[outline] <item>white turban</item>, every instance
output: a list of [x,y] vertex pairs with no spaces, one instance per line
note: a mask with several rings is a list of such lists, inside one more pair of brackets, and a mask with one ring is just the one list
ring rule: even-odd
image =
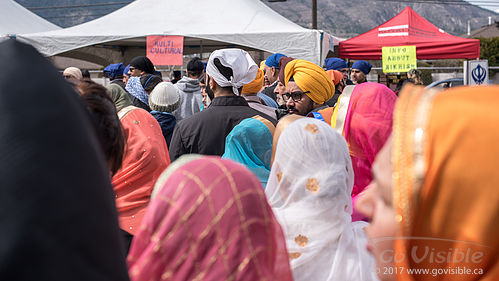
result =
[[[249,54],[243,50],[234,48],[232,49],[223,49],[214,51],[209,58],[206,69],[206,73],[214,79],[216,83],[222,87],[232,86],[234,95],[240,95],[239,90],[242,86],[251,82],[256,78],[258,67]],[[233,76],[228,79],[220,73],[214,63],[214,58],[218,58],[223,66],[231,68],[233,71]]]

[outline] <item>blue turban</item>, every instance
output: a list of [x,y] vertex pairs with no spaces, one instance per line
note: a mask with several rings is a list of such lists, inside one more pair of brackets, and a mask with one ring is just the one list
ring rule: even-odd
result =
[[352,69],[358,69],[363,72],[363,73],[367,75],[370,71],[372,67],[372,65],[368,62],[361,60],[354,62],[352,66]]
[[130,65],[127,65],[124,70],[123,73],[124,76],[130,76],[128,73],[130,69]]
[[346,68],[348,68],[348,64],[343,60],[339,58],[329,58],[325,59],[325,66],[326,70],[340,70]]
[[277,53],[270,56],[266,59],[265,64],[270,67],[275,67],[273,68],[279,69],[279,62],[280,58],[285,57],[287,57],[286,56],[280,53]]
[[111,64],[104,68],[103,72],[108,75],[111,79],[113,79],[118,76],[122,76],[124,70],[124,66],[123,63],[118,63],[120,64]]

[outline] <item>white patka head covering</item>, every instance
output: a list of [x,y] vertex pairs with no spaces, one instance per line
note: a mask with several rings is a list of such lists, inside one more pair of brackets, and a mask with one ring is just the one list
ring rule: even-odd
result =
[[[206,69],[206,73],[214,79],[216,83],[222,87],[232,86],[234,95],[240,95],[239,90],[242,86],[251,82],[256,78],[258,67],[249,54],[243,50],[235,48],[229,49],[222,49],[214,51],[209,58]],[[217,57],[223,66],[231,68],[233,72],[233,76],[228,79],[223,75],[220,72],[213,62]]]

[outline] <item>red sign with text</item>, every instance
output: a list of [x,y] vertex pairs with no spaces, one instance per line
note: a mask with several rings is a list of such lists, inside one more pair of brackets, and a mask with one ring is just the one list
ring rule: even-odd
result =
[[147,36],[147,44],[146,46],[147,52],[146,56],[151,60],[154,65],[183,65],[183,44],[184,36]]

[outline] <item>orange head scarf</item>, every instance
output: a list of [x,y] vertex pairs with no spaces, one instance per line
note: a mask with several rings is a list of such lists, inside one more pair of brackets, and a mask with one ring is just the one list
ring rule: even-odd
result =
[[335,91],[335,87],[327,73],[319,66],[311,62],[304,60],[297,59],[289,62],[285,68],[285,85],[287,86],[289,80],[293,77],[299,88],[305,92],[310,91],[306,94],[317,104],[322,104],[331,99]]
[[257,93],[262,89],[264,81],[264,75],[262,70],[260,69],[259,68],[255,79],[251,82],[247,84],[243,85],[242,90],[242,94],[250,94]]
[[332,81],[335,86],[342,80],[343,76],[341,72],[336,70],[327,70],[326,72]]
[[[397,267],[403,268],[430,269],[430,274],[409,275],[406,269],[397,276],[397,280],[428,280],[436,278],[440,280],[499,280],[499,174],[495,165],[499,151],[499,132],[496,127],[499,122],[499,101],[498,97],[499,87],[461,87],[443,92],[433,90],[425,91],[422,87],[407,85],[402,92],[394,113],[393,142],[393,201],[399,228],[395,247],[394,260]],[[469,269],[472,273],[456,272],[465,268]],[[448,270],[455,270],[454,275]]]

